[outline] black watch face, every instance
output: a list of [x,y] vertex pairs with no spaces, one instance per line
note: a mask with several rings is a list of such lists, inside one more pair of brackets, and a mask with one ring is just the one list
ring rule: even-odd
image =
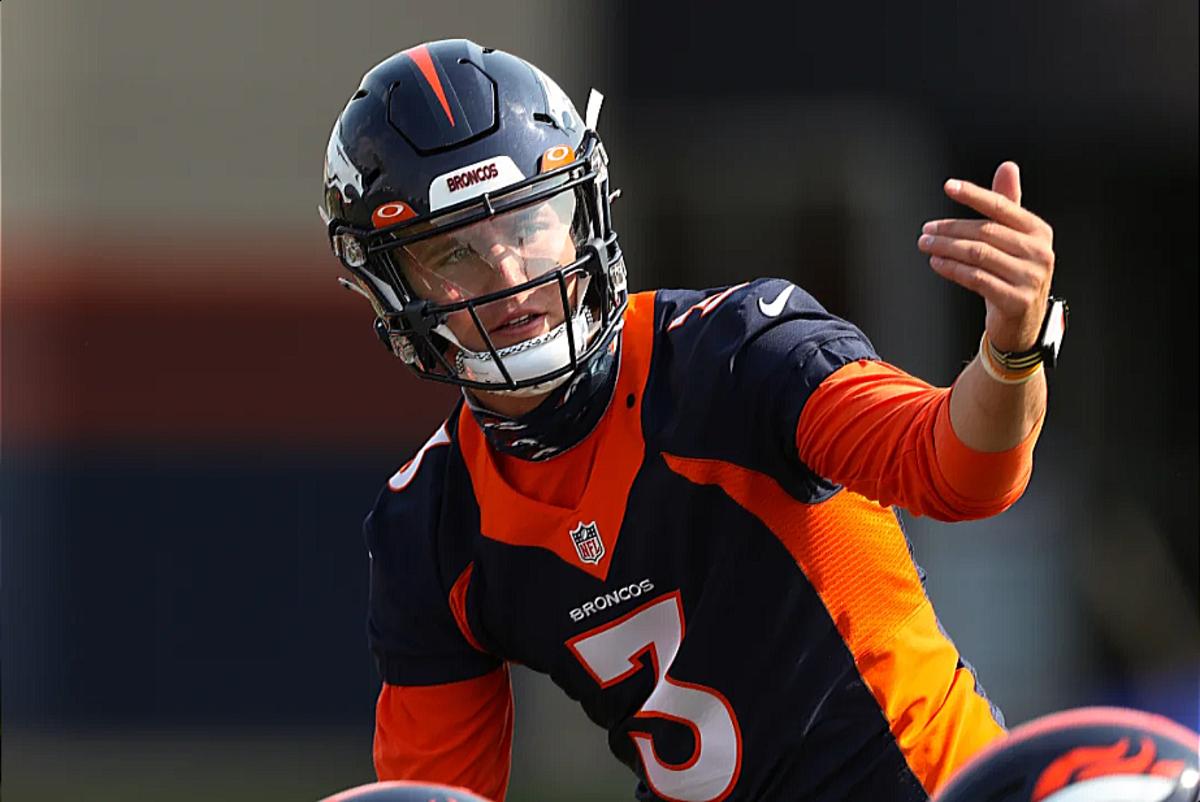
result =
[[1053,299],[1047,314],[1041,345],[1042,350],[1048,354],[1050,363],[1053,365],[1058,355],[1067,325],[1067,304],[1060,299]]

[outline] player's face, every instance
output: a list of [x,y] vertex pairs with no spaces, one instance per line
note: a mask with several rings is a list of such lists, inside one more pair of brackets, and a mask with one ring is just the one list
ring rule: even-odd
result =
[[[571,229],[577,198],[570,190],[542,203],[512,211],[405,247],[402,264],[408,282],[421,297],[436,303],[452,303],[515,287],[576,260],[578,251]],[[497,350],[542,335],[564,322],[565,314],[557,281],[475,308],[480,322]],[[446,323],[465,348],[479,352],[488,350],[482,335],[467,311],[452,313]],[[568,297],[574,299],[575,279],[568,279]]]

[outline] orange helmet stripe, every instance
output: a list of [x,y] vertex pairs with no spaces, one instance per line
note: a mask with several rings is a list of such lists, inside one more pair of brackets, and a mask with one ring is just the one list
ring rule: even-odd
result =
[[455,127],[455,120],[450,108],[443,88],[429,52],[427,46],[421,45],[404,51],[414,62],[435,93],[452,127]]

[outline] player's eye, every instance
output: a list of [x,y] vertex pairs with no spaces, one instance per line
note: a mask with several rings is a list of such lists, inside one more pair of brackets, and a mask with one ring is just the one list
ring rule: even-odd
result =
[[539,215],[535,217],[532,216],[522,221],[517,233],[518,238],[523,241],[535,240],[539,237],[555,230],[558,226],[555,220],[544,215]]
[[517,231],[514,236],[515,241],[520,244],[536,239],[539,235],[548,230],[549,226],[535,222],[531,222],[521,226]]
[[452,249],[441,258],[438,261],[439,266],[452,266],[468,260],[476,256],[475,251],[469,246],[460,244]]

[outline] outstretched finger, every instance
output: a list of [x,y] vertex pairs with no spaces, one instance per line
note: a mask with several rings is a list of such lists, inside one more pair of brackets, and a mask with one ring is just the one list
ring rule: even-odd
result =
[[924,252],[986,270],[1012,285],[1025,285],[1031,282],[1030,272],[1022,261],[989,244],[976,240],[926,235],[922,235],[918,241],[918,247]]
[[1051,249],[1042,240],[991,220],[969,219],[941,219],[927,222],[922,229],[922,234],[961,239],[977,240],[992,246],[1008,254],[1021,259],[1029,259],[1043,263],[1051,260],[1053,255]]
[[932,256],[929,261],[933,270],[943,277],[979,295],[1006,314],[1012,314],[1020,310],[1023,302],[1020,290],[994,274],[982,268],[939,256]]
[[999,193],[986,189],[968,181],[949,179],[944,186],[948,196],[997,222],[1026,233],[1031,233],[1048,230],[1048,226],[1036,215]]

